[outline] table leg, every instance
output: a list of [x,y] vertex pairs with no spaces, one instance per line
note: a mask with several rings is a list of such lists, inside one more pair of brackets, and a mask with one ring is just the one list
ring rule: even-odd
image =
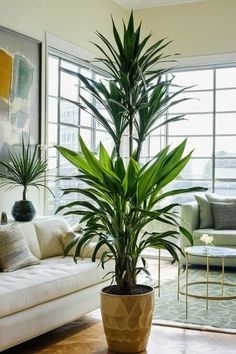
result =
[[188,316],[188,255],[186,252],[186,287],[185,285],[186,289],[185,301],[186,309],[186,320]]
[[206,310],[208,310],[208,305],[209,289],[209,256],[207,256],[207,267],[206,282]]
[[160,261],[161,251],[159,248],[158,253],[158,295],[160,298]]
[[221,288],[222,292],[222,296],[223,296],[224,288],[224,258],[222,258],[222,271],[221,280],[222,290]]

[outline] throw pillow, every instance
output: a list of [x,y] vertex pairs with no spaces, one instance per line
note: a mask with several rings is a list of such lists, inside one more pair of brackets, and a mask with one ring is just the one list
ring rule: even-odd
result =
[[[69,231],[64,234],[60,236],[61,241],[64,247],[65,250],[69,243],[73,241],[75,237],[80,237],[80,235],[74,233],[74,232]],[[83,248],[82,253],[80,256],[82,258],[91,258],[93,254],[93,252],[95,248],[97,243],[95,242],[91,242]],[[104,251],[108,250],[107,246],[105,245],[103,245],[99,250],[97,253],[96,257],[97,259],[101,258]],[[68,256],[74,256],[76,248],[76,245],[74,245],[70,251],[69,250]]]
[[215,203],[213,202],[219,203],[217,202],[224,203],[236,203],[236,197],[224,196],[213,193],[208,192],[205,194],[207,199],[210,203]]
[[213,220],[210,202],[208,200],[205,195],[205,193],[200,193],[202,194],[196,194],[195,197],[199,207],[199,228],[201,229],[205,228],[209,228],[213,227]]
[[76,224],[71,227],[71,230],[75,233],[82,233],[83,232],[83,228],[81,224],[79,223]]
[[3,271],[6,272],[14,271],[18,269],[32,265],[38,264],[41,262],[34,256],[33,256],[29,250],[26,239],[20,228],[18,224],[12,224],[8,226],[0,228],[0,266]]
[[[64,252],[66,248],[74,239],[74,238],[78,236],[79,235],[77,235],[73,232],[72,231],[68,231],[68,232],[61,234],[59,237],[63,245],[64,250]],[[74,256],[76,248],[76,245],[74,245],[70,251],[69,250],[68,256]]]
[[63,234],[69,230],[69,226],[65,220],[59,217],[50,217],[41,220],[33,221],[36,231],[40,247],[41,255],[42,259],[55,256],[63,255],[64,250],[61,242],[58,236],[59,234]]
[[236,230],[236,206],[234,203],[230,204],[215,203],[211,203],[214,223],[214,228],[218,230],[229,229],[231,229]]
[[200,229],[209,228],[213,228],[214,226],[214,222],[212,212],[211,203],[230,203],[235,202],[236,204],[236,197],[231,197],[219,195],[212,193],[208,192],[206,193],[200,193],[195,195],[195,198],[198,204],[199,208],[199,227]]
[[30,251],[36,258],[41,259],[41,255],[39,243],[35,228],[32,222],[18,222],[18,224],[25,237]]

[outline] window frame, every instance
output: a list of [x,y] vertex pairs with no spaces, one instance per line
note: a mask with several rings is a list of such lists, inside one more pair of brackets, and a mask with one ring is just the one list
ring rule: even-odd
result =
[[[46,48],[45,52],[46,56],[45,62],[46,74],[47,72],[48,56],[51,55],[59,56],[63,60],[67,60],[76,63],[85,67],[88,65],[88,61],[92,60],[95,55],[70,43],[64,41],[49,33],[46,33]],[[215,55],[185,58],[183,57],[178,59],[178,68],[173,69],[173,73],[188,71],[194,71],[212,69],[215,71],[216,69],[225,68],[236,67],[235,53],[228,53],[230,54]],[[48,88],[47,79],[46,79],[45,102],[45,120],[42,124],[44,128],[44,135],[42,135],[42,140],[45,141],[47,148],[48,146],[48,142],[47,138],[48,134],[48,118],[47,114],[48,110]],[[162,129],[160,134],[156,134],[156,136],[160,137],[160,144],[162,148],[168,144],[168,126],[164,126]],[[212,191],[215,191],[216,178],[215,177],[215,166],[216,156],[212,155],[211,159],[213,160],[212,173]],[[95,69],[100,74],[104,75],[103,67],[89,63],[90,67]],[[216,138],[216,126],[215,121],[216,117],[215,106],[215,101],[216,97],[214,97],[214,115],[213,119],[214,123],[214,135]],[[148,138],[148,157],[142,157],[145,159],[150,157],[150,136]],[[47,195],[45,198],[45,210],[47,210]],[[221,158],[218,159],[236,159],[233,157]],[[228,179],[221,179],[216,179],[220,181],[228,181]],[[236,182],[236,178],[235,180],[230,179],[231,182]],[[214,150],[216,149],[214,140]],[[220,134],[219,136],[223,136],[225,134]],[[154,137],[155,134],[150,135]]]
[[[197,115],[211,114],[213,123],[212,135],[188,134],[190,135],[170,135],[169,133],[168,124],[165,128],[166,143],[162,147],[168,145],[171,137],[177,137],[183,140],[187,137],[208,137],[212,138],[212,157],[193,157],[190,159],[211,159],[212,163],[212,168],[211,179],[206,178],[198,179],[188,179],[182,178],[181,180],[186,182],[193,181],[198,182],[199,186],[201,181],[205,182],[207,181],[211,181],[211,188],[213,193],[216,192],[216,188],[217,182],[234,183],[236,182],[236,178],[216,178],[216,160],[232,160],[236,161],[236,156],[227,156],[221,157],[217,156],[216,151],[216,139],[223,137],[236,137],[236,133],[234,134],[223,134],[217,133],[216,128],[216,124],[217,114],[236,114],[236,110],[216,110],[216,99],[217,92],[231,90],[236,90],[236,81],[234,86],[217,88],[216,78],[216,74],[217,70],[221,69],[236,68],[236,62],[234,61],[228,63],[211,64],[203,65],[191,65],[181,66],[177,69],[173,70],[172,74],[184,72],[206,70],[213,70],[213,84],[212,89],[190,89],[185,92],[212,92],[213,96],[212,112],[184,112],[180,111],[173,113],[176,115],[185,113],[192,116]],[[170,118],[171,114],[167,111],[166,118]],[[159,136],[163,134],[162,132]]]
[[[48,50],[47,61],[48,69],[49,71],[49,61],[51,57],[58,59],[58,65],[57,72],[58,82],[57,91],[56,95],[50,94],[49,89],[47,84],[46,105],[46,114],[45,137],[46,145],[47,147],[46,152],[48,159],[49,163],[54,161],[55,165],[53,169],[57,178],[61,177],[60,168],[61,162],[60,164],[61,157],[57,150],[54,157],[50,157],[50,149],[54,149],[53,145],[50,144],[49,139],[49,126],[55,126],[57,130],[57,143],[61,144],[60,134],[61,136],[61,129],[64,127],[71,127],[77,129],[79,136],[80,129],[84,129],[91,132],[91,150],[95,153],[97,153],[96,146],[97,146],[96,139],[96,133],[98,132],[103,133],[107,131],[101,126],[99,126],[95,119],[91,115],[91,126],[87,126],[80,123],[80,112],[81,110],[78,106],[78,124],[69,123],[61,121],[61,102],[68,100],[64,97],[62,97],[61,88],[61,73],[65,72],[71,75],[75,75],[78,79],[78,102],[81,87],[79,83],[79,79],[75,72],[71,70],[62,67],[62,62],[67,62],[71,64],[77,65],[79,73],[81,69],[89,70],[92,74],[92,78],[95,78],[96,75],[107,77],[106,73],[101,68],[90,63],[89,61],[81,59],[72,55],[66,54],[54,48],[49,47]],[[56,102],[57,108],[57,121],[50,121],[49,112],[49,103],[50,97],[58,101]],[[49,211],[49,199],[50,197],[47,192],[45,200],[45,208],[47,215]],[[93,102],[94,101],[94,97],[92,97]],[[49,173],[50,176],[50,170]]]

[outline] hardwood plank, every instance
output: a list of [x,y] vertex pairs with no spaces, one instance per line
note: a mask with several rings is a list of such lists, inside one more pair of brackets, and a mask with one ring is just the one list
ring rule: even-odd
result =
[[[69,354],[112,354],[107,348],[101,321],[96,311],[78,320],[38,337],[27,342],[5,351],[5,354]],[[201,353],[208,354],[236,354],[236,336],[228,334],[215,333],[158,326],[152,326],[152,329],[148,346],[146,354],[197,354]]]

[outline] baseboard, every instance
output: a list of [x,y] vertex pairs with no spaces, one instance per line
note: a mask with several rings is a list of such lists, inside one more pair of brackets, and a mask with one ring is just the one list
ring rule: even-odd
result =
[[199,325],[186,323],[177,322],[164,320],[154,320],[152,323],[152,325],[162,326],[166,327],[170,327],[186,329],[193,330],[210,332],[219,333],[236,334],[236,330],[232,329],[225,328],[221,328],[203,325]]

